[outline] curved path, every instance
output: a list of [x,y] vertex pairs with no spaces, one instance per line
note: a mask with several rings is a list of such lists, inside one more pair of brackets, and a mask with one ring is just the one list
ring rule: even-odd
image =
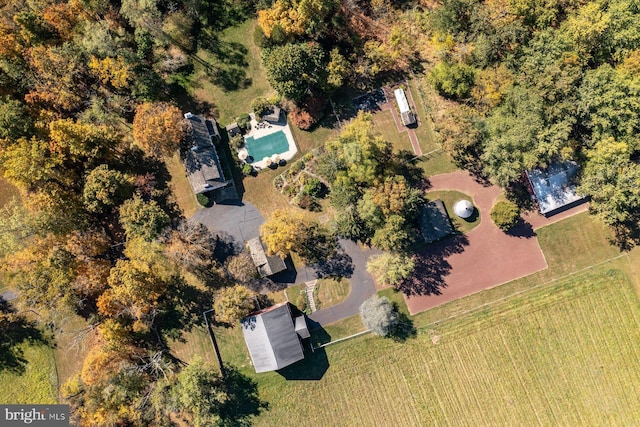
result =
[[346,253],[351,257],[351,261],[353,265],[353,272],[349,280],[351,287],[350,293],[344,301],[333,306],[312,313],[309,318],[321,325],[325,325],[345,318],[358,314],[360,305],[368,298],[376,293],[375,285],[372,277],[366,269],[368,257],[381,252],[374,249],[363,249],[355,243],[351,241],[341,239],[339,242]]
[[501,284],[547,268],[547,264],[536,237],[535,229],[552,223],[587,209],[586,205],[581,205],[550,218],[534,213],[528,213],[519,224],[506,234],[497,228],[490,219],[490,211],[502,189],[496,186],[483,186],[464,170],[451,173],[438,175],[428,178],[431,184],[430,191],[441,190],[457,190],[471,195],[475,206],[479,209],[481,216],[481,223],[466,235],[453,237],[429,246],[420,252],[418,266],[414,280],[402,288],[411,315],[442,304]]

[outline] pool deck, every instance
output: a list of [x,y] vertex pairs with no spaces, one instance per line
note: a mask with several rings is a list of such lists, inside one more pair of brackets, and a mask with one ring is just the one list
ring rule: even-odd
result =
[[[288,123],[282,124],[277,124],[265,122],[261,122],[266,125],[258,129],[258,123],[255,119],[255,115],[252,113],[250,114],[251,120],[251,129],[249,133],[244,136],[246,137],[253,137],[255,140],[277,132],[282,131],[286,137],[289,145],[289,149],[283,153],[279,153],[277,157],[288,161],[294,157],[298,150],[290,128]],[[263,169],[268,167],[266,163],[263,159],[258,160],[254,158],[255,162],[251,163],[256,169]]]

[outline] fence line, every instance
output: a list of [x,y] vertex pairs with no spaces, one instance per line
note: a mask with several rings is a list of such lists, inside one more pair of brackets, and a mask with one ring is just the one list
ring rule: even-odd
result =
[[369,329],[346,337],[341,338],[337,340],[326,343],[314,348],[321,348],[334,344],[353,338],[372,332]]

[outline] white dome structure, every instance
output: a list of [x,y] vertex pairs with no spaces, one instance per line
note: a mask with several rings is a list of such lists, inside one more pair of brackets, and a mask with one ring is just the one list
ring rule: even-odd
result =
[[454,205],[453,209],[455,214],[459,217],[465,219],[470,217],[473,213],[475,208],[471,202],[467,200],[464,199],[457,201]]

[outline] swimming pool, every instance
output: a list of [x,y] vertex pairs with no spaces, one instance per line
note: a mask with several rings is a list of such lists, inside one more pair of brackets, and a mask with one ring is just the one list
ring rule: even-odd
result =
[[281,130],[257,139],[253,137],[246,137],[245,142],[247,150],[252,159],[252,162],[257,162],[262,160],[266,157],[270,157],[275,154],[280,154],[289,150],[289,144],[286,135]]

